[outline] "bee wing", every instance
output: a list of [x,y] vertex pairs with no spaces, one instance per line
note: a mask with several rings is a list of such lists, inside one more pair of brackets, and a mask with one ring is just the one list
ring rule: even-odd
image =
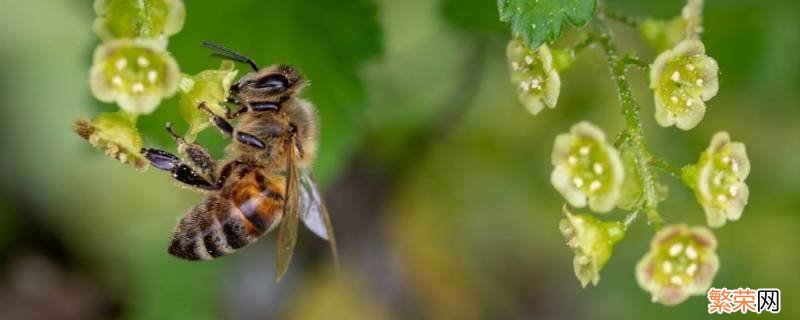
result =
[[338,267],[338,253],[332,225],[330,218],[323,199],[318,190],[317,185],[309,168],[304,168],[299,171],[299,188],[301,204],[300,205],[300,216],[307,228],[313,232],[318,236],[328,241],[330,246],[335,265]]
[[283,219],[279,228],[277,246],[276,275],[276,281],[279,281],[285,274],[291,261],[297,238],[299,215],[299,204],[298,179],[295,166],[295,146],[294,139],[290,138],[284,144],[284,152],[287,156],[286,167],[286,190],[285,195],[287,199],[284,208]]

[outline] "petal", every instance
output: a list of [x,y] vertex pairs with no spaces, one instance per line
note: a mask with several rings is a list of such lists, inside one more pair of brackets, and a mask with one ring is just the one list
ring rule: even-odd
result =
[[545,105],[542,100],[542,97],[529,92],[518,91],[518,98],[520,102],[531,114],[536,115],[542,110],[543,110]]
[[570,132],[575,135],[590,138],[596,141],[605,142],[605,133],[596,126],[589,122],[585,121],[582,121],[571,127]]
[[685,40],[677,44],[673,50],[674,56],[682,56],[705,55],[705,48],[703,42],[699,40],[695,39],[688,39],[690,40]]
[[714,154],[721,151],[726,145],[730,143],[730,137],[728,133],[724,131],[720,131],[715,134],[712,138],[710,145],[707,147],[706,152],[710,155]]
[[683,113],[679,114],[676,118],[675,123],[676,127],[683,130],[689,130],[693,128],[703,119],[706,109],[705,103],[701,100],[695,100],[692,106],[685,109]]
[[713,253],[706,256],[698,268],[698,272],[693,281],[692,285],[689,289],[689,293],[697,295],[704,294],[710,287],[719,268],[719,259],[716,253]]
[[703,56],[702,63],[705,69],[704,71],[703,84],[701,92],[701,98],[706,101],[712,98],[717,94],[719,87],[718,75],[719,69],[718,65],[715,59],[707,56]]
[[553,151],[551,157],[551,164],[555,166],[565,162],[567,160],[571,146],[572,136],[568,133],[563,133],[556,136],[554,143]]
[[559,74],[555,69],[551,69],[548,73],[548,75],[543,99],[546,105],[551,109],[556,107],[560,92],[560,86],[561,86]]
[[589,198],[589,208],[593,211],[600,213],[605,213],[611,211],[615,206],[620,194],[619,188],[612,188],[608,194],[593,196]]
[[737,182],[730,187],[737,189],[736,196],[730,198],[727,203],[726,214],[727,219],[734,221],[739,220],[743,212],[744,208],[747,204],[749,196],[749,188],[745,183],[741,182]]
[[571,206],[578,208],[585,207],[587,202],[586,194],[574,187],[566,168],[562,165],[558,165],[553,171],[551,175],[551,182],[556,189],[558,190]]
[[658,55],[651,68],[650,73],[650,88],[654,89],[658,88],[660,79],[663,72],[668,62],[672,60],[676,56],[672,49],[665,51]]
[[738,177],[740,180],[744,180],[748,177],[751,167],[749,159],[746,152],[746,148],[744,144],[740,142],[734,142],[730,144],[731,152],[731,156],[738,166]]
[[659,94],[655,94],[655,118],[658,124],[663,127],[669,127],[675,124],[676,120],[676,116],[673,112],[669,111],[665,103],[661,98]]

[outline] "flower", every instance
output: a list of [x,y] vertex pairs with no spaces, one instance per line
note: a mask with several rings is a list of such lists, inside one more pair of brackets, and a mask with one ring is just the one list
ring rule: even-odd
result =
[[142,139],[135,125],[132,115],[126,113],[122,111],[118,111],[113,113],[103,113],[90,120],[85,118],[79,119],[75,122],[74,131],[96,148],[104,152],[109,156],[118,160],[123,163],[130,163],[139,170],[143,170],[147,168],[148,161],[139,153],[142,147]]
[[553,56],[546,44],[542,44],[538,49],[532,50],[528,48],[518,39],[512,39],[507,46],[507,57],[509,62],[511,82],[516,86],[519,101],[525,106],[530,113],[536,115],[546,106],[550,108],[555,108],[560,93],[560,79],[558,73],[553,65]]
[[179,75],[178,65],[172,56],[152,40],[138,40],[123,39],[107,42],[97,47],[90,73],[89,80],[91,91],[97,99],[106,102],[117,102],[122,109],[132,114],[148,114],[154,111],[163,98],[173,95],[177,91]]
[[650,76],[650,88],[654,90],[655,104],[655,117],[660,126],[667,127],[674,125],[681,129],[686,130],[694,128],[702,119],[706,109],[705,102],[714,97],[718,90],[718,66],[716,61],[705,54],[705,48],[702,42],[698,40],[684,40],[671,49],[660,54],[656,59],[651,69]]
[[708,225],[712,227],[722,227],[728,219],[734,221],[740,218],[748,200],[749,194],[748,186],[744,182],[750,172],[750,163],[746,153],[745,144],[738,142],[731,142],[729,134],[725,132],[719,132],[714,135],[708,148],[701,154],[697,164],[685,167],[682,174],[685,182],[693,189],[698,202],[703,206],[705,212]]
[[179,111],[182,118],[188,123],[190,127],[187,134],[193,140],[199,132],[206,128],[210,125],[209,118],[207,113],[198,109],[199,103],[205,103],[208,108],[217,114],[225,114],[225,109],[222,103],[226,100],[230,86],[238,72],[231,61],[225,60],[218,70],[205,70],[194,76],[182,74],[178,93],[180,98]]
[[564,207],[565,218],[560,221],[559,228],[566,240],[568,245],[573,251],[575,255],[573,260],[574,272],[583,287],[591,283],[596,286],[600,279],[599,272],[611,256],[613,245],[623,239],[625,230],[624,225],[616,221],[603,222],[588,214],[573,215]]
[[94,9],[97,15],[93,28],[96,34],[104,41],[125,38],[141,38],[158,39],[162,44],[166,44],[166,37],[173,35],[180,31],[185,21],[185,8],[182,0],[95,0]]
[[597,212],[608,212],[614,207],[619,197],[624,177],[624,170],[617,150],[605,141],[605,135],[600,129],[588,122],[580,122],[572,127],[569,133],[560,134],[555,140],[551,161],[555,168],[551,175],[551,183],[565,198],[569,204],[575,207],[584,207],[588,204],[590,209]]
[[667,305],[676,305],[684,301],[691,295],[702,295],[708,290],[719,267],[719,261],[716,252],[717,242],[710,230],[701,226],[690,228],[683,224],[666,226],[656,233],[651,241],[650,250],[637,264],[635,274],[640,287],[652,294],[652,301]]

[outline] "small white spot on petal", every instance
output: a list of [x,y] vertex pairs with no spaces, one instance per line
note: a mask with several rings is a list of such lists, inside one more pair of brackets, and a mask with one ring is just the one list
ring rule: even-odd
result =
[[693,99],[690,98],[686,100],[686,106],[689,107],[693,106],[694,102]]
[[590,147],[588,146],[584,146],[579,149],[579,153],[582,155],[588,155],[590,150]]
[[739,171],[739,165],[736,161],[732,161],[731,168],[734,173],[735,173]]
[[679,255],[683,250],[683,245],[679,243],[674,243],[669,249],[669,255],[675,257]]
[[678,98],[675,96],[671,96],[670,99],[671,102],[676,103],[678,102]]
[[692,260],[693,260],[697,259],[698,255],[698,253],[694,248],[694,247],[690,245],[689,247],[688,245],[685,251],[685,256]]
[[688,71],[692,71],[695,70],[695,66],[692,64],[690,63],[685,66]]
[[137,59],[137,64],[141,67],[147,67],[150,65],[150,61],[145,57],[143,56],[139,56]]
[[670,79],[675,82],[678,82],[680,79],[680,73],[678,71],[674,71],[672,74]]
[[595,180],[591,182],[589,187],[590,191],[596,191],[603,185],[597,180]]
[[132,85],[132,91],[135,93],[140,93],[144,91],[144,86],[141,82],[137,82]]
[[670,278],[670,283],[674,285],[682,285],[683,283],[683,279],[681,276],[675,275]]
[[123,82],[122,78],[118,75],[117,75],[112,78],[112,83],[116,86],[120,86],[124,83]]
[[701,77],[700,79],[697,79],[695,83],[697,84],[695,85],[702,87],[704,85],[704,81]]
[[532,89],[541,89],[542,85],[541,84],[541,80],[537,78],[532,80],[530,85]]
[[732,159],[728,156],[726,156],[722,158],[722,162],[725,164],[728,164],[731,160]]
[[604,170],[602,165],[600,163],[596,162],[593,165],[593,169],[594,173],[598,175],[602,174]]
[[731,196],[732,197],[736,197],[738,194],[739,189],[735,186],[737,185],[731,185],[729,188],[729,193]]
[[691,263],[686,269],[685,271],[688,276],[693,277],[696,272],[698,268],[697,264],[695,263]]
[[150,70],[147,74],[147,78],[149,82],[154,83],[158,78],[158,72],[154,70]]
[[721,194],[717,196],[718,203],[719,202],[723,203],[727,202],[727,197],[724,195]]
[[121,58],[115,63],[115,67],[119,70],[120,70],[124,69],[127,65],[127,59],[125,58]]
[[577,187],[579,188],[583,186],[584,184],[584,180],[582,178],[578,177],[577,177],[573,179],[573,184]]

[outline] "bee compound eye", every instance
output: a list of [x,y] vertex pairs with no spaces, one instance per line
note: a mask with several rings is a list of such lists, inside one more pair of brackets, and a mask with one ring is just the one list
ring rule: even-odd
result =
[[265,90],[269,93],[280,93],[286,90],[289,84],[287,79],[284,75],[280,74],[270,74],[259,79],[254,83],[254,87]]

